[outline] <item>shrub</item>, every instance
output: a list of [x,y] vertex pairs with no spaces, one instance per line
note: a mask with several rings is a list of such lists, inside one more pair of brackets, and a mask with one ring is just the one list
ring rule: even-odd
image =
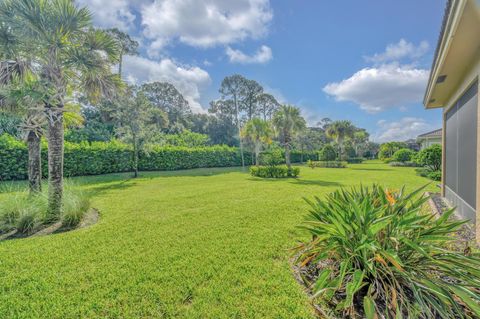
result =
[[290,169],[285,165],[278,166],[250,166],[250,175],[265,178],[276,178],[297,177],[301,170],[297,167],[293,167]]
[[319,160],[322,161],[332,161],[336,160],[337,156],[337,153],[335,149],[332,145],[328,144],[326,144],[319,152]]
[[440,171],[431,171],[427,173],[427,177],[435,181],[441,181],[442,176],[442,172]]
[[378,156],[379,159],[383,160],[387,158],[391,158],[396,151],[400,149],[407,148],[407,144],[403,142],[389,142],[380,145]]
[[310,269],[310,276],[304,276],[307,285],[313,289],[315,296],[334,309],[353,318],[359,317],[370,318],[469,318],[479,316],[480,258],[449,250],[447,246],[453,235],[465,222],[450,220],[454,210],[446,211],[439,219],[432,213],[421,210],[428,198],[421,195],[422,188],[408,194],[403,190],[393,193],[376,185],[369,188],[365,187],[340,190],[328,195],[325,200],[317,198],[310,203],[311,209],[309,219],[304,222],[304,228],[312,235],[312,239],[301,244],[297,249],[299,266]]
[[66,193],[64,197],[62,213],[62,225],[69,228],[77,226],[81,221],[90,207],[90,203],[86,195],[82,192],[77,190],[75,193],[71,191]]
[[260,154],[260,158],[259,158],[261,165],[272,166],[278,165],[285,162],[285,161],[282,150],[278,148],[271,148],[271,149]]
[[308,160],[307,165],[313,169],[314,168],[346,168],[347,166],[347,162],[343,161],[309,161]]
[[406,162],[390,162],[389,165],[393,167],[418,167],[418,164],[416,162],[408,161]]
[[426,166],[429,170],[434,171],[440,171],[442,163],[442,149],[441,145],[436,144],[422,150],[416,155],[415,160],[420,166]]
[[[36,195],[30,195],[26,190],[7,197],[0,202],[0,232],[7,232],[15,229],[19,232],[25,234],[30,234],[37,230],[42,225],[50,222],[45,219],[46,215],[48,199],[46,191]],[[76,226],[81,220],[89,207],[89,201],[85,194],[67,185],[64,193],[62,209],[62,222],[63,226],[72,227]]]
[[393,161],[398,162],[406,162],[411,161],[415,153],[414,151],[406,148],[404,148],[399,150],[398,150],[393,154],[392,159]]
[[358,164],[363,163],[364,159],[365,158],[359,157],[350,157],[352,158],[347,158],[347,163],[352,164]]

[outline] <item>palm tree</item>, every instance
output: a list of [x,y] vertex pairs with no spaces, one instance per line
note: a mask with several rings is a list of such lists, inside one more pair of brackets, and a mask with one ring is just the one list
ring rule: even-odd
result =
[[255,162],[256,166],[260,165],[259,164],[259,156],[261,149],[264,144],[270,143],[271,139],[272,131],[270,126],[268,122],[258,118],[254,118],[248,121],[242,131],[242,136],[250,140],[254,146]]
[[298,133],[306,129],[306,124],[305,120],[300,113],[300,109],[294,106],[290,105],[283,105],[274,113],[273,120],[273,124],[275,128],[276,132],[285,148],[285,155],[286,163],[289,169],[291,168],[290,153],[292,140]]
[[75,90],[86,93],[89,100],[95,100],[110,92],[114,92],[118,79],[118,75],[114,76],[111,72],[111,67],[118,62],[118,48],[116,42],[104,32],[92,28],[90,12],[85,8],[78,8],[72,0],[4,0],[0,5],[0,23],[6,27],[2,30],[8,33],[8,37],[15,39],[16,43],[20,49],[17,53],[19,57],[29,60],[42,84],[44,106],[48,124],[47,134],[48,148],[48,175],[49,179],[47,219],[54,220],[60,216],[63,196],[63,165],[64,131],[63,125],[64,111],[64,106],[68,103],[69,93]]
[[335,121],[329,124],[326,130],[327,136],[335,140],[339,146],[340,159],[344,159],[344,141],[348,138],[352,138],[355,131],[355,128],[350,121],[342,120],[340,121]]
[[[6,32],[0,32],[0,55],[2,60],[0,63],[0,108],[24,119],[20,125],[20,130],[26,141],[28,152],[28,178],[29,190],[32,195],[41,192],[41,180],[42,176],[41,165],[41,138],[45,121],[42,102],[36,89],[39,85],[36,81],[30,74],[31,67],[26,61],[16,60],[10,60],[9,53],[12,54],[15,49],[15,43],[10,43],[9,38],[4,38]],[[4,50],[8,44],[10,46],[9,50]],[[0,24],[0,28],[4,27]]]

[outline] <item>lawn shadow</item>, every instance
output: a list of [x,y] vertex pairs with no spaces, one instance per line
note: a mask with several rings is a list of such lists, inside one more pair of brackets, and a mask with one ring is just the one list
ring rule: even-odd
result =
[[128,180],[122,180],[124,181],[110,183],[106,185],[94,186],[85,190],[85,194],[86,193],[88,197],[97,196],[98,196],[110,191],[121,190],[136,186],[138,184],[132,179],[126,179]]
[[332,186],[339,187],[343,186],[343,184],[338,182],[333,181],[315,180],[310,180],[296,179],[291,181],[290,182],[290,183],[299,185],[312,186],[319,186],[330,187]]
[[349,168],[352,170],[370,171],[393,171],[393,169],[389,168],[360,168]]

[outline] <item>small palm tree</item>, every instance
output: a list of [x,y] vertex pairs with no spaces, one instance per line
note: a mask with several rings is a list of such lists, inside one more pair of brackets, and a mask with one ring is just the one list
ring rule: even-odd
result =
[[[118,62],[118,50],[117,43],[104,31],[92,29],[91,14],[86,8],[78,8],[73,0],[5,0],[0,3],[0,23],[3,27],[1,31],[9,33],[5,36],[18,48],[15,53],[15,60],[31,61],[31,65],[36,69],[33,73],[37,75],[42,84],[44,107],[48,125],[47,135],[48,147],[49,204],[47,214],[49,219],[57,219],[61,211],[63,192],[64,108],[68,101],[71,92],[75,90],[84,93],[92,100],[97,100],[102,96],[114,92],[119,81],[118,75],[113,75],[111,71],[112,66]],[[10,46],[2,46],[3,50],[8,51]]]
[[305,119],[301,116],[299,108],[291,105],[282,105],[275,113],[273,117],[273,124],[282,144],[284,145],[285,151],[285,155],[286,163],[289,169],[291,168],[291,162],[290,158],[291,144],[295,136],[300,132],[306,129],[306,124]]
[[246,138],[251,141],[254,146],[255,162],[256,166],[260,165],[259,164],[259,156],[262,146],[271,142],[272,131],[270,125],[267,121],[262,120],[258,118],[254,118],[248,121],[242,131],[242,137]]
[[335,140],[339,147],[339,152],[341,160],[344,158],[344,141],[348,138],[352,138],[355,131],[355,128],[350,121],[342,120],[340,121],[335,121],[328,125],[326,132],[327,136]]

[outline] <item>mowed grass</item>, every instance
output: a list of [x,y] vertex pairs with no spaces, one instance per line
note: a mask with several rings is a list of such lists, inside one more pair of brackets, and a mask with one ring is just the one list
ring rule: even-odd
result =
[[[0,318],[315,318],[308,298],[293,277],[289,264],[290,248],[304,235],[298,227],[306,214],[308,207],[302,198],[323,195],[340,187],[376,182],[391,188],[398,188],[405,184],[411,190],[430,181],[417,176],[412,168],[394,168],[378,162],[368,162],[363,164],[350,165],[347,169],[313,169],[302,167],[299,179],[267,180],[251,177],[239,168],[211,169],[199,169],[184,171],[142,173],[139,179],[130,179],[130,174],[117,174],[77,178],[73,181],[91,196],[93,206],[99,209],[102,218],[96,225],[75,231],[42,237],[0,242]],[[12,183],[3,188],[12,191],[25,183]],[[10,192],[4,192],[0,197],[9,196]],[[433,183],[429,190],[437,189]]]

